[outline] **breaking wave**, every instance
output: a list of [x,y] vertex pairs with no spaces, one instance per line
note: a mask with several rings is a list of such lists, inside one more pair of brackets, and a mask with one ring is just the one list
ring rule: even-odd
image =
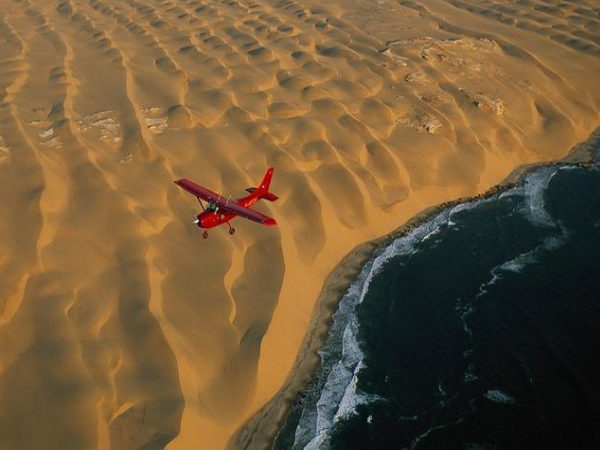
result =
[[309,450],[329,448],[330,433],[334,425],[339,421],[355,414],[358,406],[383,400],[379,397],[361,392],[357,387],[359,373],[365,366],[364,355],[357,337],[359,325],[355,310],[364,299],[374,278],[390,260],[399,255],[407,255],[417,251],[418,244],[437,234],[443,224],[447,224],[452,209],[445,209],[428,221],[419,225],[405,235],[395,240],[388,246],[376,252],[375,256],[364,266],[357,279],[350,287],[339,303],[338,309],[333,316],[333,322],[326,345],[318,352],[322,361],[322,368],[317,381],[304,400],[303,409],[295,434],[292,448]]

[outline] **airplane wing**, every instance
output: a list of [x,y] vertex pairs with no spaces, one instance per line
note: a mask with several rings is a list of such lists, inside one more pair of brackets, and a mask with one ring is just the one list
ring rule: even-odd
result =
[[262,224],[267,226],[276,224],[275,219],[271,218],[256,211],[248,208],[243,207],[235,202],[227,202],[223,203],[219,203],[219,210],[227,211],[227,212],[235,214],[242,217]]
[[201,186],[191,181],[184,178],[174,182],[182,188],[196,196],[208,202],[212,201],[218,203],[227,201],[226,199],[220,195],[211,190]]

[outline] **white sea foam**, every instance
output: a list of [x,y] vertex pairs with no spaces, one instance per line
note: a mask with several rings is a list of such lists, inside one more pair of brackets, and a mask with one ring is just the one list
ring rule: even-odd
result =
[[330,431],[335,423],[356,413],[358,406],[381,400],[379,397],[362,392],[357,388],[359,372],[365,367],[364,356],[357,338],[359,325],[354,310],[364,299],[374,278],[389,260],[401,254],[410,254],[418,250],[418,244],[439,232],[441,225],[448,220],[449,210],[444,210],[428,221],[416,227],[404,236],[395,240],[387,247],[379,251],[369,263],[364,266],[358,278],[350,287],[340,302],[337,310],[333,317],[333,322],[327,343],[319,352],[323,365],[323,372],[327,375],[315,406],[305,405],[295,432],[293,448],[316,449],[329,449]]
[[466,443],[465,446],[466,450],[495,450],[497,447],[495,445],[487,443],[477,443],[473,442],[471,443]]
[[428,240],[432,237],[440,233],[441,230],[439,226],[438,226],[428,233],[423,237],[422,241]]
[[426,438],[432,433],[439,430],[447,428],[453,425],[457,425],[465,420],[463,416],[458,418],[459,419],[431,427],[412,441],[409,447],[411,449],[415,448],[422,440]]
[[473,373],[469,372],[465,372],[464,375],[464,384],[469,383],[478,379],[479,379],[479,377]]
[[561,170],[566,169],[563,167],[557,168],[553,166],[549,166],[538,169],[527,175],[522,185],[501,194],[499,198],[511,195],[521,195],[523,199],[523,205],[520,210],[524,217],[534,225],[559,230],[558,234],[544,238],[541,244],[529,251],[520,254],[494,267],[490,272],[492,278],[487,282],[480,285],[479,292],[476,297],[480,297],[488,292],[488,288],[501,278],[503,274],[509,272],[520,273],[528,266],[538,261],[540,253],[553,250],[564,244],[569,236],[569,232],[561,222],[553,218],[546,209],[544,196],[552,178]]
[[479,292],[475,297],[478,298],[488,293],[488,288],[504,277],[502,276],[508,272],[520,273],[528,266],[535,263],[539,260],[539,256],[544,252],[556,249],[563,245],[568,240],[569,234],[567,230],[560,226],[561,234],[544,238],[541,244],[537,246],[532,250],[520,254],[511,259],[499,264],[490,271],[492,278],[488,281],[480,285]]
[[566,171],[581,170],[581,168],[577,166],[573,165],[567,165],[559,167],[558,171]]
[[476,294],[476,298],[478,298],[488,293],[488,288],[494,285],[501,277],[501,276],[496,273],[492,269],[492,278],[488,281],[480,285],[478,294]]
[[505,404],[517,404],[516,400],[508,394],[498,389],[492,389],[487,391],[484,395],[487,399],[496,403]]
[[326,379],[319,396],[314,407],[308,404],[303,408],[300,420],[295,432],[293,448],[327,448],[328,433],[333,423],[347,387],[351,384],[355,369],[363,355],[356,341],[352,328],[353,310],[362,299],[366,291],[368,277],[372,274],[374,261],[370,261],[363,268],[357,279],[350,287],[338,305],[338,309],[333,316],[333,322],[326,345],[318,352],[323,362],[323,373],[327,370]]
[[485,199],[479,199],[481,200],[471,202],[461,203],[451,208],[448,214],[449,218],[452,219],[460,212],[470,210],[476,207],[480,204],[480,202],[487,200]]
[[547,211],[545,207],[545,192],[552,178],[555,176],[559,169],[552,166],[548,166],[532,172],[526,176],[522,189],[524,200],[523,212],[529,221],[538,226],[554,227],[558,224]]

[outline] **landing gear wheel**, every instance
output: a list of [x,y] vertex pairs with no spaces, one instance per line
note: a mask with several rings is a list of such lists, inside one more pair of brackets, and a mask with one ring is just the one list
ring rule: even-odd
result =
[[229,234],[232,235],[235,233],[235,228],[231,227],[229,229]]
[[202,235],[205,240],[208,236],[208,232],[206,231],[204,231]]

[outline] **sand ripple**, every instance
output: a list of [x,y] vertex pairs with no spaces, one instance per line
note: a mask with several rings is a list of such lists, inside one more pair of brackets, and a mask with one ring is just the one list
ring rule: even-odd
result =
[[[518,164],[560,156],[598,124],[600,31],[597,1],[434,0],[321,2],[314,0],[141,1],[131,0],[26,0],[0,3],[0,277],[0,447],[151,448],[223,448],[238,428],[279,390],[292,367],[324,279],[342,257],[357,244],[387,232],[427,206],[459,196],[475,194],[500,181]],[[256,184],[269,164],[277,167],[272,189],[281,200],[256,207],[277,217],[279,228],[264,229],[237,219],[234,239],[218,228],[205,242],[190,222],[199,206],[171,182],[185,176],[227,194],[242,195],[243,189]]]

